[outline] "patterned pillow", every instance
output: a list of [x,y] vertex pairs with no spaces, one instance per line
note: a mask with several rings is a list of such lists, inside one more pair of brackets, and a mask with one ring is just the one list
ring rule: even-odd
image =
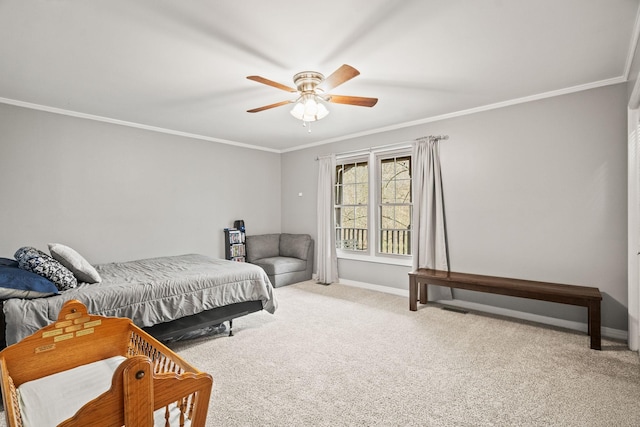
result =
[[52,257],[37,249],[32,247],[22,247],[16,251],[14,255],[21,269],[35,273],[53,282],[60,291],[63,291],[77,287],[77,280],[73,273]]
[[36,248],[29,246],[25,246],[20,248],[15,252],[14,256],[17,261],[19,261],[19,260],[27,255],[33,256],[36,255],[41,255],[45,253],[41,251]]

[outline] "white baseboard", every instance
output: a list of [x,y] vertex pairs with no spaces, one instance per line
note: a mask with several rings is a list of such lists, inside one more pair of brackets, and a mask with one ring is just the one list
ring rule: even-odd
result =
[[[578,331],[586,333],[588,328],[586,323],[572,321],[545,316],[487,305],[461,300],[454,299],[452,300],[442,300],[437,302],[445,305],[493,314],[505,316],[549,325]],[[379,285],[372,284],[344,279],[340,279],[339,283],[344,285],[367,289],[402,296],[408,298],[409,294],[408,290]],[[602,326],[601,331],[602,336],[618,340],[627,341],[628,337],[627,331]]]
[[355,287],[367,289],[396,295],[406,297],[408,298],[409,294],[408,290],[390,287],[388,286],[376,285],[363,282],[354,281],[340,278],[338,283],[342,284]]

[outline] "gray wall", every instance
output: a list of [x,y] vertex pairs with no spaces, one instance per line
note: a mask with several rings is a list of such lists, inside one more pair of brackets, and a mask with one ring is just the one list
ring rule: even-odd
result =
[[[627,326],[626,219],[626,123],[627,85],[620,84],[354,139],[280,155],[0,104],[0,220],[4,228],[0,239],[0,256],[11,256],[20,245],[32,245],[45,250],[48,242],[58,241],[76,248],[94,263],[194,252],[223,257],[222,228],[242,217],[250,233],[303,232],[316,236],[317,155],[400,142],[431,134],[448,134],[441,151],[452,270],[597,286],[604,292],[603,326],[625,330]],[[343,260],[339,262],[341,278],[407,290],[409,268]],[[456,292],[458,298],[570,320],[584,321],[584,309],[491,295]]]
[[[610,86],[517,105],[283,154],[282,159],[282,231],[316,233],[316,203],[317,155],[401,142],[432,134],[447,134],[451,139],[442,143],[441,153],[451,269],[458,271],[599,287],[603,294],[603,326],[623,330],[627,330],[627,216],[626,125],[627,84]],[[456,291],[456,298],[569,320],[586,322],[586,310],[576,307],[461,291]],[[344,260],[339,261],[340,278],[379,285],[408,289],[408,268]]]
[[184,253],[202,253],[224,258],[223,228],[233,225],[234,219],[244,219],[250,233],[280,232],[280,154],[243,148],[0,104],[0,222],[2,226],[0,241],[0,257],[11,257],[18,247],[29,244],[45,251],[49,242],[65,243],[76,249],[94,264]]

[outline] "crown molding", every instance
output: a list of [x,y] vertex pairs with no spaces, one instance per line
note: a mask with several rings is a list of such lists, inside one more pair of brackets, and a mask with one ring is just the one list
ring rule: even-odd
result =
[[213,142],[245,148],[275,153],[279,154],[280,150],[273,149],[239,142],[206,136],[143,124],[115,119],[107,117],[89,114],[32,103],[5,98],[0,97],[0,103],[52,113],[102,122],[167,134],[189,138]]
[[627,82],[625,75],[617,77],[542,93],[458,111],[417,120],[374,129],[324,140],[287,149],[274,149],[228,140],[152,126],[69,110],[0,97],[0,103],[63,115],[108,123],[173,135],[257,150],[280,154],[301,150],[370,135],[387,132],[414,126],[506,107],[587,90]]
[[356,138],[405,128],[438,121],[506,107],[539,100],[612,85],[626,82],[626,78],[623,76],[602,80],[538,94],[472,108],[417,120],[379,128],[325,140],[303,145],[289,149],[280,150],[283,153],[300,150]]

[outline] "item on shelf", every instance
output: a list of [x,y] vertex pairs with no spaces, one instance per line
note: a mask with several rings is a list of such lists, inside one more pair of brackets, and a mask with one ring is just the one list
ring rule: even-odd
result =
[[245,227],[244,220],[238,220],[234,221],[234,228],[239,230],[244,233],[245,231]]

